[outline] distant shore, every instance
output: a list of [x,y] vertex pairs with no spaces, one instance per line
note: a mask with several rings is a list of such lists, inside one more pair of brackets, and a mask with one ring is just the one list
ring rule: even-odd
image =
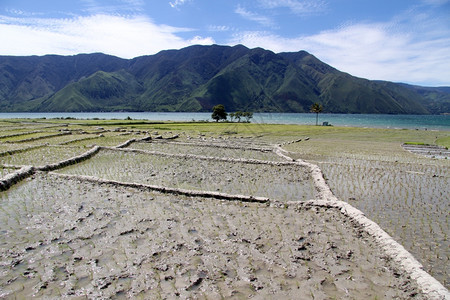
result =
[[[321,113],[319,116],[319,124],[322,125],[324,121],[333,126],[365,127],[372,128],[414,129],[423,130],[439,130],[450,131],[450,115],[397,115],[375,114],[333,114]],[[96,119],[101,119],[108,120],[113,119],[124,120],[129,118],[136,120],[163,121],[199,121],[214,122],[211,118],[211,113],[205,112],[97,112],[89,112],[33,113],[0,113],[0,119],[4,118],[7,119],[15,118],[36,119],[44,118],[51,119],[55,118]],[[315,114],[309,113],[254,113],[251,123],[266,124],[288,124],[315,125]]]

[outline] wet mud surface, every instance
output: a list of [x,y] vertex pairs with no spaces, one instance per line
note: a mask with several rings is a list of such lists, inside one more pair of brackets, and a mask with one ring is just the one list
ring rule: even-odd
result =
[[[274,299],[427,299],[426,294],[382,248],[380,241],[334,207],[309,205],[307,200],[318,198],[316,185],[309,167],[299,164],[280,163],[283,159],[270,150],[274,146],[257,138],[185,137],[175,142],[166,140],[175,135],[171,132],[165,133],[161,139],[144,144],[141,131],[108,130],[87,127],[82,129],[73,128],[73,134],[57,135],[61,128],[42,129],[47,131],[8,137],[14,143],[0,143],[5,154],[0,158],[0,176],[6,177],[22,165],[40,166],[58,162],[85,152],[95,145],[114,147],[126,143],[125,150],[103,148],[85,160],[50,173],[38,171],[47,168],[33,169],[34,175],[0,193],[0,298],[13,299],[43,298],[94,299]],[[441,195],[433,194],[433,199],[442,199],[448,177],[448,169],[432,169],[433,176],[425,179],[420,176],[429,173],[419,165],[410,165],[398,174],[375,160],[367,170],[350,160],[348,170],[343,170],[346,159],[329,160],[316,162],[326,171],[327,181],[337,196],[363,210],[380,212],[369,216],[386,228],[406,228],[395,220],[408,220],[407,216],[393,214],[398,209],[413,216],[412,209],[405,211],[404,206],[416,207],[417,203],[407,186],[391,187],[389,176],[402,182],[412,177],[420,196],[431,188]],[[150,191],[147,184],[164,188],[226,193],[232,197],[238,195],[270,197],[269,203],[251,203],[192,196],[184,196]],[[427,244],[426,229],[440,240],[445,232],[441,222],[430,221],[427,213],[421,221],[422,225],[407,223],[408,228],[424,228],[415,239],[403,234],[393,236],[408,247],[411,240]],[[445,269],[446,261],[435,250],[430,269],[439,272]],[[405,193],[405,203],[384,201],[392,194]],[[445,235],[438,243],[445,254],[448,243]],[[375,181],[387,185],[380,194]],[[434,206],[443,218],[446,207]],[[121,182],[103,183],[95,178]],[[149,151],[164,152],[168,155],[158,155]],[[134,183],[133,188],[122,182]]]
[[420,155],[431,158],[444,159],[449,159],[450,157],[450,150],[444,147],[435,146],[429,145],[413,145],[403,144],[402,147],[406,150],[410,152],[415,154]]
[[281,165],[259,164],[241,162],[171,157],[141,153],[121,151],[114,151],[105,149],[89,160],[79,164],[62,169],[58,172],[65,174],[86,175],[104,179],[155,185],[176,188],[222,192],[230,194],[238,194],[267,197],[281,201],[300,200],[307,200],[314,199],[314,185],[311,179],[308,168],[296,165]]
[[[370,153],[350,153],[337,151],[331,154],[316,153],[307,147],[314,147],[305,143],[299,149],[308,153],[290,153],[293,158],[301,158],[312,162],[320,167],[330,188],[340,200],[345,201],[362,211],[409,251],[423,265],[425,270],[447,287],[450,287],[450,243],[448,237],[450,230],[449,220],[450,166],[449,161],[445,159],[430,159],[418,154],[413,154],[403,149],[398,145],[399,150],[388,152],[383,145],[371,144],[372,148],[379,147],[377,156]],[[327,143],[318,143],[322,148],[343,147],[340,143],[326,141]]]
[[265,204],[246,204],[239,202],[175,196],[142,190],[61,178],[54,174],[38,173],[0,195],[2,206],[0,213],[0,298],[60,297],[115,298],[245,299],[252,297],[259,299],[278,297],[286,299],[398,299],[423,298],[418,292],[413,282],[391,265],[371,238],[344,218],[341,213],[332,209],[312,207],[272,207]]
[[284,159],[274,153],[272,147],[264,146],[250,148],[251,144],[246,146],[231,142],[227,143],[222,142],[220,143],[215,142],[209,144],[198,142],[185,143],[179,142],[155,142],[147,143],[141,142],[139,143],[133,143],[129,148],[156,151],[162,151],[166,153],[171,153],[176,154],[181,153],[185,153],[203,156],[209,156],[227,158],[254,159],[272,161],[285,161]]

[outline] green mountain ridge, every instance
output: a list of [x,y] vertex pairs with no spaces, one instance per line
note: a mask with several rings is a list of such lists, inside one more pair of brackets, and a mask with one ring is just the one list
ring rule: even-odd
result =
[[228,111],[281,112],[308,112],[312,103],[318,102],[324,105],[324,112],[337,113],[437,114],[450,112],[450,87],[422,87],[384,81],[373,81],[352,76],[342,72],[322,62],[312,55],[304,51],[277,54],[261,48],[250,49],[240,45],[232,47],[213,45],[209,46],[193,46],[178,50],[166,50],[153,55],[139,57],[128,60],[99,53],[68,56],[51,55],[22,57],[0,56],[0,112],[24,111],[72,112],[81,111],[210,111],[216,104],[223,104]]

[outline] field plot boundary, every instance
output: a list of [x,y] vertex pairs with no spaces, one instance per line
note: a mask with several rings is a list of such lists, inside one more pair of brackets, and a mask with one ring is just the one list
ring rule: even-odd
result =
[[23,143],[35,141],[43,139],[51,138],[61,136],[73,134],[70,132],[62,132],[60,133],[53,134],[41,136],[29,138],[21,140],[13,141],[5,141],[5,143]]
[[35,169],[31,166],[27,166],[23,167],[17,171],[7,175],[2,178],[0,178],[0,191],[3,191],[8,189],[13,185],[30,176],[35,173]]
[[189,154],[175,154],[156,151],[143,150],[137,149],[122,148],[116,147],[102,147],[100,148],[113,151],[118,151],[144,154],[162,156],[166,157],[181,158],[196,159],[201,160],[218,161],[238,163],[258,164],[278,166],[284,166],[291,165],[302,166],[304,167],[305,165],[292,161],[279,162],[262,160],[252,159],[223,158],[217,157],[199,155]]
[[136,142],[136,139],[132,139],[125,141],[125,142],[114,147],[111,148],[124,148],[129,146],[133,143]]
[[44,171],[50,171],[62,168],[70,165],[75,164],[90,158],[96,154],[100,151],[101,147],[97,146],[94,147],[81,155],[80,155],[55,163],[42,166],[36,167],[37,170]]
[[5,151],[4,152],[0,152],[0,157],[6,156],[8,155],[12,155],[14,154],[23,152],[32,150],[43,147],[48,146],[47,144],[42,144],[40,145],[32,146],[24,148],[17,149]]
[[295,206],[302,207],[314,206],[339,209],[342,214],[353,222],[357,228],[374,238],[388,258],[394,261],[406,273],[417,282],[419,289],[430,299],[450,299],[450,293],[442,284],[427,272],[423,268],[422,264],[408,251],[400,244],[396,241],[375,222],[366,217],[362,211],[343,201],[331,201],[324,199],[322,200],[298,201],[287,202],[287,205],[295,207]]
[[[340,200],[334,196],[331,190],[325,181],[321,170],[317,165],[299,160],[294,161],[310,167],[316,188],[322,191],[320,199],[305,201],[294,201],[288,202],[288,205],[331,207],[338,208],[342,214],[357,224],[360,229],[374,238],[389,258],[396,262],[400,267],[416,281],[423,293],[431,299],[450,299],[450,293],[442,284],[427,272],[424,269],[421,263],[408,251],[376,223],[368,218],[364,213],[350,204]],[[293,159],[286,155],[288,152],[277,145],[276,153],[288,159]]]
[[32,134],[44,132],[41,130],[33,130],[35,131],[24,132],[12,134],[4,135],[0,136],[0,139],[8,138],[12,137],[16,137],[19,136]]
[[[221,158],[188,154],[171,154],[162,152],[123,148],[136,141],[136,139],[131,139],[122,144],[115,147],[105,147],[95,146],[83,154],[55,163],[36,167],[26,166],[15,172],[0,179],[0,190],[5,190],[14,184],[38,171],[53,171],[88,159],[103,150],[120,151],[153,155],[159,155],[168,157],[197,159],[238,163],[262,164],[279,166],[294,165],[308,168],[318,195],[315,200],[303,201],[291,201],[286,203],[272,200],[268,198],[242,195],[233,195],[217,192],[197,191],[134,183],[106,180],[90,176],[61,174],[52,172],[50,174],[63,178],[87,181],[99,184],[107,184],[115,186],[124,186],[186,196],[261,203],[277,206],[286,205],[290,207],[315,206],[321,207],[336,208],[358,228],[373,238],[389,259],[393,261],[418,284],[420,290],[430,299],[450,299],[450,293],[443,285],[423,269],[422,265],[401,245],[397,242],[376,223],[365,216],[363,212],[349,204],[335,197],[325,180],[322,171],[317,165],[300,160],[294,160],[288,156],[288,152],[279,145],[274,146],[274,152],[287,160],[283,162],[279,162],[250,159]],[[51,136],[43,136],[47,138]]]
[[172,188],[154,185],[150,185],[130,182],[123,182],[112,180],[108,180],[99,178],[92,176],[79,175],[63,174],[52,172],[49,173],[52,175],[56,175],[56,176],[68,179],[76,179],[81,181],[85,181],[100,184],[106,184],[116,186],[121,186],[130,187],[165,193],[195,197],[208,198],[237,201],[246,202],[270,203],[271,199],[264,197],[253,196],[239,195],[235,195],[224,193],[208,191],[202,191],[182,189]]
[[27,166],[22,167],[21,169],[13,173],[9,174],[2,178],[0,178],[0,192],[8,189],[13,185],[30,176],[34,174],[36,170],[41,171],[50,171],[62,168],[88,159],[99,152],[100,147],[96,146],[82,154],[53,164],[49,164],[37,167]]
[[445,159],[450,158],[450,150],[445,147],[443,147],[435,145],[424,145],[406,144],[402,144],[402,148],[407,151],[414,154],[426,157],[440,159]]
[[91,137],[87,137],[76,139],[74,139],[67,141],[62,142],[57,145],[61,146],[67,145],[69,144],[78,142],[83,141],[95,139],[97,139],[100,137],[98,136],[89,136]]
[[182,145],[199,147],[212,148],[237,149],[235,150],[248,150],[264,152],[273,152],[273,149],[269,148],[250,147],[242,146],[235,146],[219,144],[207,144],[199,142],[182,142],[162,141],[158,141],[154,140],[153,143],[167,144],[178,145]]
[[317,165],[300,160],[294,160],[287,155],[287,151],[281,148],[278,144],[275,148],[275,153],[280,156],[288,160],[293,164],[299,165],[310,169],[310,174],[312,178],[315,188],[318,193],[317,199],[326,200],[330,202],[335,202],[339,201],[334,195],[325,180],[323,174],[321,170]]

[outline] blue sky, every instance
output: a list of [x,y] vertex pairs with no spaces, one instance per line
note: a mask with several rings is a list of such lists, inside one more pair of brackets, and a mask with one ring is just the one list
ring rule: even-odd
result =
[[260,47],[277,52],[291,52],[306,50],[325,62],[340,70],[359,77],[432,86],[450,86],[450,0],[223,0],[57,0],[0,0],[0,55],[35,55],[54,54],[69,55],[83,53],[101,52],[125,58],[151,54],[168,49],[178,49],[195,44],[245,45],[250,48]]

